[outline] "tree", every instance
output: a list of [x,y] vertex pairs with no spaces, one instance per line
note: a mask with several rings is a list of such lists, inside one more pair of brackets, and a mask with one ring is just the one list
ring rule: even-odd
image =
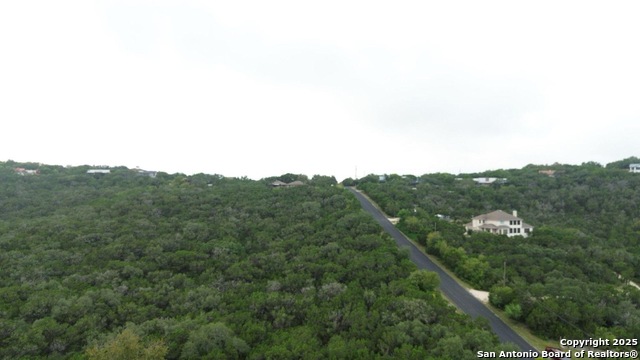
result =
[[249,352],[249,347],[243,340],[239,338],[223,323],[211,323],[203,326],[190,334],[188,342],[184,345],[181,357],[185,359],[201,359],[238,358]]
[[329,176],[315,175],[310,179],[310,184],[314,185],[325,186],[332,186],[337,185],[337,181],[334,176]]
[[163,359],[167,353],[168,349],[161,340],[146,342],[144,341],[130,329],[125,329],[113,338],[102,345],[93,345],[87,349],[86,354],[90,360],[136,360],[140,359],[145,360],[150,360]]
[[521,305],[515,302],[513,302],[506,305],[505,309],[505,313],[512,319],[516,320],[520,320],[522,317],[522,310]]
[[490,303],[495,306],[503,310],[505,306],[510,303],[515,299],[516,295],[514,291],[511,287],[507,286],[501,286],[495,285],[497,286],[492,287],[490,291],[489,298]]
[[410,284],[418,289],[422,291],[428,292],[433,291],[438,288],[440,284],[440,280],[438,276],[435,272],[423,270],[418,270],[411,273],[408,279]]

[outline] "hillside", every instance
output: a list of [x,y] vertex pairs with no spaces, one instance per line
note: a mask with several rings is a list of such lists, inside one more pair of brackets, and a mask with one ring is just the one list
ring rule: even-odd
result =
[[[474,360],[476,351],[497,351],[514,347],[500,344],[484,323],[457,313],[438,293],[435,274],[419,271],[370,218],[347,191],[336,186],[333,178],[316,176],[297,187],[271,188],[272,178],[261,181],[230,179],[217,175],[145,174],[122,167],[111,168],[109,172],[88,174],[89,167],[64,167],[8,162],[0,163],[0,306],[0,358],[113,358],[116,351],[169,359],[364,358],[424,359],[430,356]],[[297,180],[289,174],[278,179],[287,182]],[[15,168],[39,171],[20,174]]]
[[[390,175],[382,182],[374,175],[359,180],[358,185],[390,215],[400,217],[399,228],[425,246],[427,251],[437,256],[453,271],[478,288],[491,291],[491,303],[507,311],[512,318],[523,322],[538,334],[549,339],[601,337],[605,338],[637,338],[640,334],[640,290],[628,284],[628,280],[639,281],[640,274],[640,174],[628,173],[628,164],[639,160],[631,158],[603,166],[595,163],[585,163],[579,166],[554,164],[550,166],[529,165],[521,169],[499,170],[476,174],[429,174],[418,177]],[[474,232],[466,235],[463,225],[474,217],[494,210],[517,211],[520,217],[535,227],[532,236],[525,238]],[[472,179],[488,177],[507,179],[487,185],[480,185]]]

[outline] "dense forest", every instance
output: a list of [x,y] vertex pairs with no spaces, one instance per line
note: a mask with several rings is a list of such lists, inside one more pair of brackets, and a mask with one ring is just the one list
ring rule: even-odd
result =
[[[629,281],[640,282],[640,175],[628,172],[628,163],[640,163],[639,158],[630,158],[603,166],[592,162],[577,166],[556,164],[548,166],[529,165],[521,169],[491,171],[478,174],[431,174],[420,176],[389,175],[382,177],[371,175],[357,181],[349,178],[343,182],[348,185],[356,185],[380,205],[389,215],[401,217],[398,227],[423,246],[459,276],[476,288],[490,290],[490,303],[504,310],[513,319],[521,321],[540,336],[551,339],[600,337],[605,338],[640,338],[640,290]],[[479,232],[465,233],[464,224],[470,222],[472,217],[499,209],[506,211],[517,210],[518,216],[535,227],[532,236],[525,238]],[[494,177],[507,180],[488,185],[478,185],[473,178]]]
[[[331,177],[286,175],[257,181],[202,174],[190,175],[158,173],[154,178],[123,167],[110,168],[110,173],[87,174],[88,167],[65,167],[7,161],[0,165],[0,358],[99,359],[133,358],[202,359],[367,359],[378,358],[421,359],[474,359],[476,351],[514,350],[513,346],[500,344],[485,322],[459,313],[439,295],[437,275],[418,270],[360,207],[355,198]],[[268,185],[277,179],[287,183],[300,179],[304,186],[273,188]],[[509,268],[509,285],[516,281],[515,266]],[[619,303],[625,291],[606,300]],[[637,305],[637,297],[624,301]],[[20,172],[16,168],[39,171]]]

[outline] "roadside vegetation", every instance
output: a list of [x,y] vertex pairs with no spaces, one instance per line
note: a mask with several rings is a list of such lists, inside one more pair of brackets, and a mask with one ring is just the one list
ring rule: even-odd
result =
[[[562,338],[638,338],[640,334],[640,291],[628,281],[640,281],[640,174],[628,173],[628,164],[640,162],[636,157],[601,166],[595,163],[587,163],[577,166],[555,164],[550,166],[529,165],[522,169],[500,170],[476,174],[429,174],[418,177],[389,175],[382,182],[378,176],[371,175],[357,181],[346,179],[345,185],[356,185],[381,206],[388,215],[400,217],[398,227],[406,234],[425,247],[427,252],[436,256],[455,274],[478,289],[490,291],[490,302],[543,338],[555,340]],[[536,228],[529,238],[501,236],[484,233],[465,234],[464,224],[470,222],[472,217],[498,209],[506,211],[517,210],[520,217]],[[476,184],[472,179],[477,177],[507,178],[507,183],[485,186]],[[556,170],[553,177],[539,170]]]

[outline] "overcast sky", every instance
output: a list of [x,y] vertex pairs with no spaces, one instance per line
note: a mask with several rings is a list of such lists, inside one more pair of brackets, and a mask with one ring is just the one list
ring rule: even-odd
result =
[[169,172],[208,173],[259,178],[286,173],[335,175],[338,179],[371,173],[423,174],[437,172],[464,173],[503,168],[520,168],[529,164],[609,162],[640,155],[640,23],[638,2],[533,1],[411,2],[287,1],[81,1],[3,1],[0,5],[0,159],[64,165],[121,165]]

